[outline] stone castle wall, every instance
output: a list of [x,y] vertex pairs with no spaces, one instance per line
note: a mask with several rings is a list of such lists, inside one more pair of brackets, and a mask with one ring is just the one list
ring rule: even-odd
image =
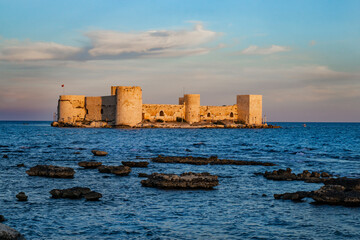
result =
[[213,121],[222,120],[230,120],[237,121],[238,116],[237,111],[237,105],[229,105],[225,106],[201,106],[200,109],[200,114],[201,120]]
[[158,104],[143,104],[142,109],[143,115],[143,119],[146,120],[155,121],[159,119],[166,121],[176,121],[178,117],[184,119],[184,109],[185,109],[184,105],[178,105]]
[[248,124],[262,125],[262,95],[237,95],[237,104],[225,106],[200,106],[200,94],[185,94],[184,97],[179,98],[179,105],[161,104],[142,104],[142,91],[140,87],[111,86],[111,96],[87,97],[80,95],[61,95],[58,104],[58,121],[67,123],[84,122],[106,122],[111,125],[121,125],[134,126],[144,120],[155,121],[160,119],[166,122],[182,121],[182,119],[191,124],[205,120],[208,121],[219,121],[224,120],[239,121]]

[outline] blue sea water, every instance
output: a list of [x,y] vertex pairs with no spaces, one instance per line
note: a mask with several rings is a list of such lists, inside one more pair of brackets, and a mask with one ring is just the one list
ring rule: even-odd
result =
[[[307,128],[301,123],[278,123],[282,129],[101,129],[51,128],[49,122],[0,122],[0,157],[6,153],[10,158],[0,158],[0,213],[8,220],[4,223],[23,233],[27,239],[360,239],[360,208],[309,204],[311,200],[299,203],[274,199],[272,194],[304,190],[315,190],[323,185],[300,182],[281,182],[268,180],[253,173],[289,167],[296,173],[304,170],[325,171],[338,176],[360,177],[360,123],[307,123]],[[78,161],[99,160],[108,165],[119,165],[123,161],[140,161],[137,156],[147,158],[159,155],[206,156],[214,155],[226,159],[266,161],[277,163],[275,167],[218,165],[201,166],[180,164],[149,163],[149,168],[133,168],[130,176],[122,177],[99,173],[95,170],[84,170],[77,166]],[[219,176],[219,185],[213,191],[195,190],[186,191],[176,190],[164,190],[141,187],[138,172],[152,173],[157,172],[180,174],[187,171],[198,172],[208,172]],[[50,199],[49,190],[56,188],[69,188],[76,186],[88,187],[103,194],[103,198],[98,202],[88,202],[84,200]],[[50,164],[75,168],[75,179],[56,179],[26,176],[25,170],[38,164]],[[23,190],[29,197],[28,202],[18,202],[14,195]],[[92,149],[106,150],[110,154],[105,157],[96,157],[91,154]],[[25,168],[15,166],[24,162]],[[201,142],[205,144],[193,145]]]

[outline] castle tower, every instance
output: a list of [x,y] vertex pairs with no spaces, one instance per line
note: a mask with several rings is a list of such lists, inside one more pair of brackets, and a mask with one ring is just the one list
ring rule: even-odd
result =
[[262,123],[262,95],[237,95],[237,102],[238,120],[241,121],[245,122],[246,124],[250,124],[261,125]]
[[85,96],[81,95],[62,95],[59,97],[58,106],[58,121],[61,122],[74,122],[83,120],[85,117],[86,112],[85,107]]
[[185,111],[185,120],[190,124],[194,123],[195,122],[199,122],[200,120],[200,94],[186,94],[184,95]]
[[142,121],[142,89],[139,87],[133,87],[121,86],[116,88],[116,112],[115,125],[121,125],[134,126]]
[[184,103],[184,97],[179,97],[179,105],[183,105]]

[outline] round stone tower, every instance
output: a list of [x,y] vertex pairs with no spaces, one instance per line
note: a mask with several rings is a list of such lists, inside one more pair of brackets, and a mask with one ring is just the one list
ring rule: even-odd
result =
[[116,88],[116,112],[115,125],[121,125],[134,126],[142,121],[142,89],[139,87],[133,87],[121,86]]
[[61,122],[73,122],[80,121],[84,119],[86,113],[85,106],[85,96],[81,95],[62,95],[59,97],[58,108],[58,121]]
[[186,94],[184,95],[185,111],[185,120],[190,124],[194,123],[195,122],[199,122],[200,120],[200,94]]

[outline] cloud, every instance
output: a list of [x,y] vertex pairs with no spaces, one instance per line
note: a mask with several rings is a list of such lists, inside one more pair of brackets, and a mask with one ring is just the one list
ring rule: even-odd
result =
[[19,61],[42,60],[63,60],[73,56],[81,51],[81,49],[76,47],[68,46],[63,45],[51,42],[33,42],[27,41],[9,40],[4,42],[0,44],[0,60],[13,61]]
[[112,31],[95,31],[87,33],[86,35],[91,41],[92,48],[89,50],[89,54],[94,57],[101,56],[113,56],[132,53],[149,56],[147,55],[175,56],[189,55],[206,53],[210,50],[206,48],[198,48],[196,47],[202,44],[208,42],[218,35],[216,32],[205,30],[201,24],[196,24],[193,30],[188,30],[176,31],[166,30],[150,31],[135,33],[127,33]]
[[274,53],[290,51],[291,49],[288,47],[276,45],[272,45],[271,47],[267,48],[261,48],[255,45],[252,45],[242,51],[241,53],[247,55],[265,55],[274,54]]
[[12,40],[4,41],[0,44],[0,60],[11,61],[51,60],[76,60],[81,61],[92,60],[115,59],[147,58],[152,57],[174,57],[204,54],[215,48],[203,47],[202,45],[209,42],[221,34],[205,29],[201,23],[196,23],[193,29],[187,30],[156,30],[132,33],[101,30],[88,32],[84,34],[88,39],[90,43],[88,46],[78,47],[67,46],[51,42],[36,42]]

